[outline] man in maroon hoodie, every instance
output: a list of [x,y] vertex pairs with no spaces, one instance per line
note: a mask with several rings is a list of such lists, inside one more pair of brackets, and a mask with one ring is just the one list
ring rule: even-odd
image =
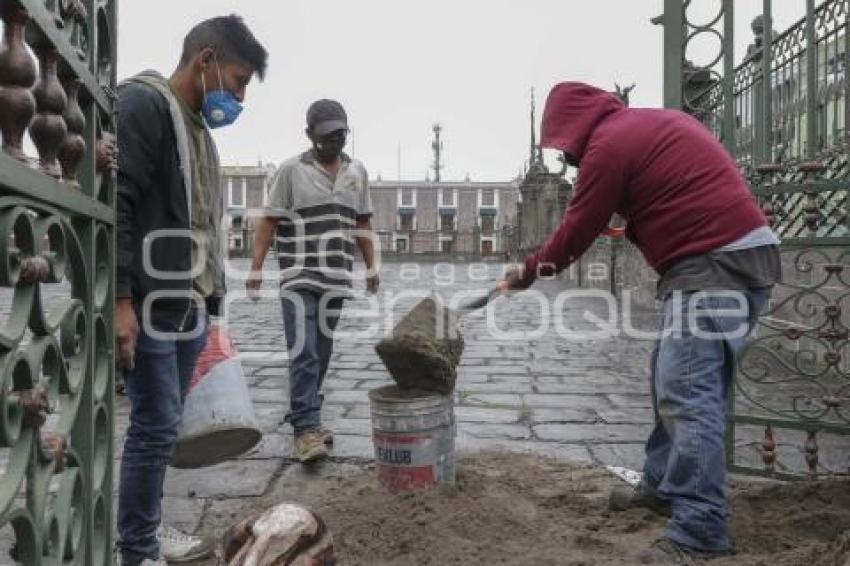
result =
[[509,271],[501,285],[505,289],[526,289],[538,276],[558,273],[579,257],[602,232],[615,212],[627,220],[626,234],[660,276],[658,291],[664,307],[661,329],[651,360],[651,386],[657,423],[647,443],[643,479],[636,489],[616,489],[609,502],[613,511],[644,506],[671,516],[663,537],[637,555],[639,564],[678,564],[691,555],[707,557],[728,553],[725,450],[724,445],[726,410],[735,357],[780,275],[779,244],[729,154],[702,124],[686,114],[674,110],[626,108],[615,95],[581,83],[562,83],[553,88],[547,101],[542,128],[542,146],[561,151],[568,163],[580,169],[575,191],[558,229],[523,265]]

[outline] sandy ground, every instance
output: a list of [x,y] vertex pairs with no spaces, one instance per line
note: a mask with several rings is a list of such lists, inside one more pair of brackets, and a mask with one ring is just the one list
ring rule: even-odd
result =
[[[221,502],[205,516],[204,531],[218,533],[239,517],[281,501],[306,502],[324,518],[333,533],[341,564],[349,566],[545,565],[586,565],[633,564],[632,556],[662,533],[664,520],[647,511],[635,510],[619,514],[608,513],[605,505],[608,492],[619,480],[599,468],[574,466],[531,455],[503,454],[462,455],[456,485],[422,492],[391,495],[376,485],[374,470],[342,469],[285,474],[261,499]],[[850,563],[850,481],[790,484],[758,483],[734,484],[731,489],[734,556],[711,561],[712,565],[845,566]]]

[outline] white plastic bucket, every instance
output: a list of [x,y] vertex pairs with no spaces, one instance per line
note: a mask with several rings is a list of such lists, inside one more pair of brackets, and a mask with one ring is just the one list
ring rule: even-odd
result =
[[371,411],[373,440],[379,484],[394,492],[431,487],[435,484],[453,484],[455,480],[455,451],[454,442],[456,429],[452,397],[430,392],[405,389],[392,385],[372,390],[369,394]]
[[256,421],[245,377],[229,336],[219,325],[211,324],[206,345],[199,358],[184,404],[182,425],[170,466],[177,468],[196,468],[210,466],[241,455],[255,446],[262,437]]

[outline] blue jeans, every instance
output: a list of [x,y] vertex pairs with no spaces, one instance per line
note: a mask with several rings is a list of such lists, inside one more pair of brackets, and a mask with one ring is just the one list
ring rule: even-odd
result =
[[290,362],[289,377],[290,399],[290,410],[285,419],[293,426],[295,434],[310,430],[317,430],[321,425],[321,408],[323,400],[321,389],[328,369],[333,347],[333,333],[338,323],[339,315],[343,305],[343,298],[336,296],[324,295],[305,290],[289,291],[281,300],[282,304],[284,332]]
[[[123,564],[135,566],[146,558],[156,559],[160,553],[156,533],[161,520],[161,501],[166,468],[172,456],[182,418],[183,402],[197,359],[205,344],[207,331],[207,320],[192,313],[184,326],[191,331],[199,323],[204,329],[198,337],[190,339],[158,339],[148,335],[141,327],[135,350],[135,368],[125,374],[125,389],[131,408],[122,457],[117,520]],[[176,332],[176,325],[170,322],[157,320],[155,326],[158,331]]]
[[770,288],[740,292],[741,300],[733,298],[730,291],[711,291],[672,294],[664,300],[662,333],[652,354],[652,391],[656,422],[646,446],[644,485],[651,493],[670,502],[672,514],[663,536],[696,551],[715,553],[728,551],[726,479],[725,428],[729,395],[733,380],[736,354],[743,346],[770,294]]

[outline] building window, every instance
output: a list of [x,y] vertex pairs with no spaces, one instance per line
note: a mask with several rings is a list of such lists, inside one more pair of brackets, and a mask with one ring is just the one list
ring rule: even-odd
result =
[[441,231],[446,232],[450,232],[455,230],[455,221],[454,215],[448,214],[441,214],[440,217],[440,227]]
[[454,191],[451,189],[442,189],[442,202],[443,206],[455,206],[454,199]]
[[495,217],[491,216],[481,216],[481,229],[482,233],[492,233],[495,229]]
[[482,191],[482,206],[495,206],[495,191],[492,189],[486,189]]
[[481,243],[481,252],[483,256],[492,255],[494,250],[493,247],[493,242],[490,240],[483,240]]
[[450,240],[442,240],[440,246],[441,244],[441,252],[444,253],[448,254],[453,252],[453,242]]
[[414,206],[413,193],[413,189],[408,188],[402,189],[401,206]]
[[400,216],[400,230],[405,231],[410,231],[414,230],[414,216],[412,215],[405,214]]
[[243,250],[243,239],[241,233],[239,233],[230,235],[230,250]]
[[233,179],[232,178],[229,184],[229,195],[228,206],[235,208],[244,208],[246,205],[246,187],[245,178],[237,180]]
[[407,240],[408,239],[400,238],[396,239],[395,246],[396,252],[401,253],[405,253],[408,251]]

